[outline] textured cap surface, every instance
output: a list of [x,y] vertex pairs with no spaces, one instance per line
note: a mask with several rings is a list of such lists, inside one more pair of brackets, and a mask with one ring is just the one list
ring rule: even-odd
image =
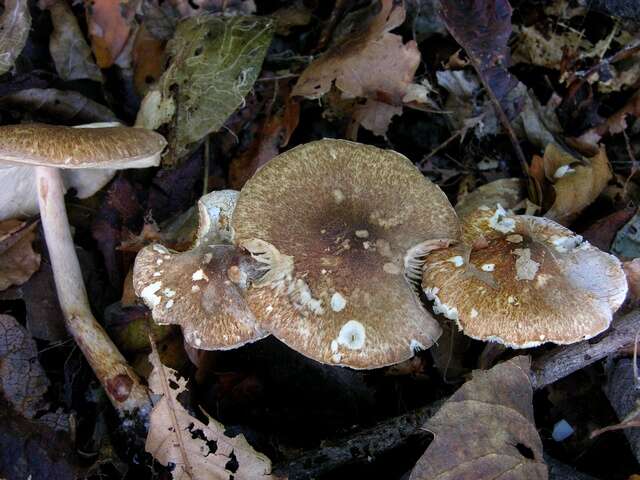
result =
[[133,280],[135,292],[151,310],[155,323],[181,325],[185,340],[195,348],[206,350],[231,349],[264,337],[268,334],[257,326],[255,318],[243,298],[248,282],[247,272],[251,271],[247,256],[232,246],[223,244],[230,238],[230,218],[238,193],[231,190],[215,191],[202,197],[198,203],[200,221],[196,243],[191,250],[184,252],[174,252],[158,244],[147,246],[137,254],[133,272]]
[[342,140],[322,140],[294,148],[270,161],[248,181],[241,192],[232,220],[236,244],[250,251],[267,272],[247,294],[248,302],[263,327],[296,350],[321,362],[358,368],[374,368],[399,362],[411,357],[416,349],[427,348],[440,336],[440,326],[422,306],[406,277],[421,272],[421,256],[427,250],[460,238],[459,224],[453,209],[440,189],[422,176],[409,160],[397,153]]
[[166,144],[165,139],[158,133],[145,129],[120,126],[113,127],[79,128],[34,123],[0,126],[0,163],[6,163],[51,166],[62,168],[107,168],[112,169],[141,168],[158,165],[160,161],[160,155]]
[[428,298],[434,302],[434,311],[456,321],[465,334],[476,339],[497,341],[513,348],[528,348],[547,342],[567,344],[590,338],[607,329],[612,319],[612,314],[624,301],[627,290],[626,279],[620,263],[615,257],[599,250],[569,230],[546,218],[513,215],[500,208],[494,209],[480,209],[470,217],[464,227],[464,239],[468,246],[461,245],[430,253],[424,266],[423,288]]

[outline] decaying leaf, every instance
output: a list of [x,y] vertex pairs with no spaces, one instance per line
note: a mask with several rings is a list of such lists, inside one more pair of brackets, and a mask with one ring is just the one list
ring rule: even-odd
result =
[[27,331],[12,317],[8,315],[0,315],[0,393],[13,408],[22,415],[28,418],[32,418],[45,406],[42,397],[49,385],[49,381],[38,360],[36,344]]
[[291,94],[308,98],[318,98],[329,91],[334,81],[336,86],[342,93],[344,98],[364,97],[369,100],[355,112],[355,119],[366,128],[380,135],[384,135],[393,116],[402,112],[402,103],[412,82],[420,60],[420,53],[414,40],[404,43],[401,36],[388,32],[404,23],[405,11],[402,3],[391,0],[384,0],[373,5],[380,9],[375,12],[357,12],[344,22],[351,25],[351,31],[344,33],[342,39],[308,66],[301,75]]
[[137,92],[142,95],[145,95],[153,83],[154,83],[160,78],[163,69],[165,42],[152,35],[143,24],[137,31],[133,46],[132,55],[132,61],[134,72],[134,84]]
[[43,3],[50,12],[53,25],[53,31],[50,37],[49,49],[57,71],[62,80],[69,81],[81,79],[89,79],[99,82],[103,81],[102,72],[94,62],[91,49],[85,40],[76,18],[67,2],[62,0],[47,0]]
[[474,0],[470,2],[465,0],[442,0],[442,17],[448,30],[454,38],[464,49],[467,53],[471,62],[486,88],[491,91],[502,108],[511,119],[517,112],[517,107],[508,98],[508,94],[518,83],[517,79],[511,75],[507,69],[511,61],[508,41],[512,31],[511,19],[512,9],[508,0]]
[[28,36],[31,25],[31,18],[27,0],[4,0],[4,12],[0,18],[0,75],[5,73],[11,69],[16,59],[19,55],[24,47]]
[[626,275],[629,288],[627,299],[632,305],[637,306],[640,301],[640,258],[637,258],[623,263],[623,268]]
[[435,438],[412,472],[409,480],[485,480],[501,478],[528,480],[548,479],[547,468],[542,459],[542,443],[534,424],[532,401],[533,393],[529,375],[530,361],[527,357],[521,356],[500,364],[487,371],[475,371],[472,379],[462,386],[427,423],[424,428],[434,433]]
[[226,435],[224,426],[209,416],[207,425],[189,414],[177,399],[178,395],[186,390],[187,381],[177,376],[178,373],[162,364],[155,348],[148,358],[154,367],[149,379],[149,385],[154,393],[161,396],[151,412],[145,450],[163,465],[173,464],[172,479],[177,480],[200,478],[227,480],[231,478],[251,480],[258,479],[271,480],[271,463],[267,457],[253,450],[242,434],[232,437]]
[[543,34],[534,26],[524,26],[519,29],[518,41],[513,53],[513,59],[514,63],[524,63],[531,64],[547,68],[561,70],[563,57],[568,52],[575,52],[592,48],[592,44],[587,40],[578,32],[572,29],[562,33],[550,32]]
[[636,212],[634,216],[618,231],[611,247],[611,252],[623,259],[632,259],[640,256],[640,212]]
[[29,88],[0,97],[0,106],[8,109],[25,110],[42,117],[54,118],[56,123],[67,123],[73,125],[97,122],[108,122],[117,121],[115,114],[107,107],[86,97],[74,90],[60,90],[52,88],[43,89],[35,88]]
[[153,130],[169,122],[172,126],[169,137],[169,155],[164,161],[168,164],[174,164],[189,151],[189,147],[210,133],[218,130],[232,113],[243,103],[244,97],[252,87],[258,75],[272,36],[273,20],[259,17],[219,17],[205,15],[190,18],[179,23],[174,36],[167,46],[170,63],[157,85],[145,96],[135,124]]
[[572,220],[598,197],[612,177],[611,170],[605,149],[601,148],[596,156],[582,161],[577,159],[555,144],[549,144],[545,150],[544,157],[544,170],[547,180],[553,183],[555,194],[555,199],[550,209],[546,212],[545,216],[565,225],[569,224]]
[[26,282],[38,269],[40,265],[40,255],[33,251],[32,244],[36,237],[35,228],[37,223],[28,224],[17,220],[7,220],[5,221],[0,221],[0,291],[8,288],[14,285],[20,285]]
[[84,0],[91,45],[99,67],[107,68],[113,65],[117,57],[123,50],[131,33],[136,2],[131,0]]

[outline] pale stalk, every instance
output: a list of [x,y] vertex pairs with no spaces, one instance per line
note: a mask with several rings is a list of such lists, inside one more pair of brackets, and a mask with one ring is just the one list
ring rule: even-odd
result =
[[64,201],[64,186],[58,169],[49,167],[36,166],[35,173],[41,219],[53,272],[59,302],[66,324],[67,329],[72,336],[99,380],[115,408],[122,413],[133,413],[137,408],[146,411],[149,405],[149,398],[147,390],[102,327],[96,320],[91,311],[88,298],[70,229]]

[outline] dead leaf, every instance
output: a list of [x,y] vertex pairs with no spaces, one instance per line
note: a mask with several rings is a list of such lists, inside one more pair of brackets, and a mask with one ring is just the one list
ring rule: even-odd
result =
[[523,26],[515,33],[518,33],[517,43],[514,49],[513,58],[513,63],[525,63],[552,69],[561,70],[563,58],[568,52],[576,52],[587,50],[594,46],[587,40],[577,30],[569,29],[561,33],[554,31],[542,33],[534,26]]
[[576,140],[581,146],[585,145],[594,148],[598,148],[598,142],[606,135],[616,134],[621,133],[627,129],[627,117],[635,118],[640,116],[640,91],[637,91],[625,105],[614,114],[608,118],[602,123],[580,135]]
[[634,259],[623,263],[623,268],[626,275],[629,288],[627,299],[635,307],[640,301],[640,258],[636,258]]
[[0,221],[0,291],[8,288],[14,285],[20,285],[26,282],[40,267],[40,255],[34,252],[32,245],[36,237],[35,228],[37,225],[36,221],[30,224],[16,220]]
[[632,259],[640,256],[640,212],[636,211],[632,218],[618,231],[611,247],[611,252],[623,259]]
[[193,16],[211,13],[223,13],[226,15],[249,15],[255,13],[256,7],[253,0],[170,0],[173,7],[178,11],[181,18],[188,18]]
[[491,91],[508,118],[512,118],[519,112],[516,103],[508,99],[508,94],[519,82],[507,70],[511,62],[510,51],[507,43],[512,31],[511,19],[512,9],[508,0],[475,0],[471,2],[460,0],[442,0],[442,17],[447,28],[459,45],[463,47],[485,87]]
[[0,392],[7,402],[18,412],[26,418],[32,418],[45,407],[42,397],[48,388],[49,382],[38,360],[36,344],[27,331],[12,317],[8,315],[0,315]]
[[312,20],[312,11],[305,6],[302,2],[296,2],[292,5],[281,7],[272,14],[276,21],[276,34],[287,36],[293,27],[307,26]]
[[424,428],[434,433],[434,439],[411,473],[410,480],[478,480],[502,478],[529,480],[548,478],[547,468],[542,459],[542,443],[534,424],[532,400],[533,392],[529,376],[530,362],[528,357],[521,356],[497,365],[488,371],[475,371],[472,379],[462,386],[427,423]]
[[4,12],[0,18],[0,75],[5,73],[13,67],[15,61],[22,51],[27,40],[31,25],[31,18],[27,0],[4,0]]
[[53,31],[50,37],[49,49],[57,71],[62,80],[69,81],[81,79],[88,79],[100,82],[104,80],[101,71],[93,60],[92,52],[85,40],[76,18],[66,1],[60,0],[48,0],[45,7],[50,11]]
[[99,67],[104,68],[111,67],[124,48],[131,33],[136,1],[130,0],[84,0],[85,8],[91,45]]
[[227,119],[244,102],[244,97],[251,89],[260,71],[263,60],[272,37],[273,21],[262,17],[218,17],[208,15],[189,18],[181,22],[167,48],[170,63],[157,84],[145,95],[135,124],[152,130],[170,122],[172,127],[168,136],[169,151],[164,160],[165,164],[172,165],[189,152],[190,147],[208,134],[219,130]]
[[209,416],[207,425],[190,415],[177,399],[178,395],[187,390],[187,381],[177,376],[177,372],[162,364],[157,351],[152,341],[153,350],[149,359],[154,368],[149,378],[149,386],[154,393],[161,396],[150,413],[149,428],[145,448],[157,461],[164,465],[174,464],[171,477],[175,480],[202,478],[226,480],[233,478],[250,480],[257,479],[272,479],[270,459],[252,449],[242,434],[232,437],[226,436],[224,426]]
[[156,38],[142,25],[137,31],[133,46],[132,59],[132,64],[134,71],[134,84],[137,92],[141,95],[145,95],[152,84],[156,82],[160,77],[163,71],[164,61],[165,42]]
[[229,180],[231,188],[239,190],[250,177],[261,167],[274,157],[280,153],[280,148],[286,146],[292,133],[298,125],[300,112],[300,106],[298,101],[286,95],[283,101],[285,106],[274,115],[269,115],[262,125],[257,133],[256,138],[248,149],[233,159],[229,168]]
[[596,156],[582,161],[574,157],[554,144],[548,144],[544,154],[544,169],[547,179],[552,182],[555,192],[555,199],[550,209],[546,212],[545,216],[562,224],[567,225],[598,197],[612,177],[611,170],[605,149],[601,148]]
[[41,117],[53,119],[55,123],[61,124],[65,123],[74,125],[88,123],[117,121],[115,114],[107,107],[84,96],[73,90],[68,90],[29,88],[0,97],[0,106],[8,109],[25,110]]
[[[373,4],[381,9],[373,13],[366,11],[356,12],[342,24],[352,22],[351,30],[326,52],[310,64],[303,72],[292,91],[292,95],[310,98],[318,98],[328,92],[334,82],[345,98],[363,97],[369,99],[366,105],[355,112],[355,118],[365,127],[377,134],[384,135],[393,116],[401,112],[402,102],[411,84],[420,61],[420,53],[414,40],[404,43],[401,36],[388,32],[405,22],[405,11],[401,1],[385,0]],[[353,21],[355,14],[358,21]]]
[[606,252],[610,250],[613,240],[617,233],[633,216],[635,212],[635,208],[631,207],[625,207],[618,211],[599,219],[585,230],[581,232],[581,236],[590,243],[596,247]]

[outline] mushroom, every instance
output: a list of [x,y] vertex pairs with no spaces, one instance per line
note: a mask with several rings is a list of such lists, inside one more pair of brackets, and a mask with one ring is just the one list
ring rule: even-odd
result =
[[457,322],[459,328],[468,336],[481,340],[498,342],[512,348],[529,348],[548,342],[568,344],[593,337],[609,327],[613,314],[623,303],[627,290],[627,282],[619,261],[616,257],[601,251],[566,228],[546,218],[523,215],[514,215],[498,205],[494,210],[484,206],[468,217],[463,227],[463,244],[427,254],[422,284],[426,297],[433,301],[434,313],[440,313]]
[[439,324],[423,307],[411,282],[421,275],[422,258],[431,248],[440,248],[459,238],[459,223],[455,213],[442,191],[422,175],[407,158],[395,152],[341,140],[320,140],[294,148],[271,160],[246,183],[240,194],[232,220],[235,244],[247,250],[261,266],[263,273],[246,292],[246,299],[263,328],[297,351],[320,362],[360,369],[376,368],[407,360],[418,350],[429,348],[442,333]]
[[[46,239],[59,301],[68,329],[100,381],[113,405],[124,414],[149,405],[147,391],[91,312],[65,209],[63,183],[59,169],[122,169],[157,165],[166,143],[163,137],[157,133],[141,129],[122,127],[75,128],[42,124],[19,124],[0,127],[0,164],[31,166],[37,193],[42,224]],[[26,181],[22,168],[22,181]]]
[[246,304],[243,297],[252,268],[249,257],[230,244],[233,235],[230,220],[236,201],[238,192],[230,190],[211,192],[198,200],[199,228],[194,246],[186,252],[174,252],[159,244],[150,245],[141,250],[136,258],[133,274],[134,290],[151,310],[154,321],[159,324],[176,324],[181,326],[186,342],[193,347],[202,350],[222,350],[236,348],[246,343],[255,341],[266,336],[267,332],[258,327],[255,317]]

